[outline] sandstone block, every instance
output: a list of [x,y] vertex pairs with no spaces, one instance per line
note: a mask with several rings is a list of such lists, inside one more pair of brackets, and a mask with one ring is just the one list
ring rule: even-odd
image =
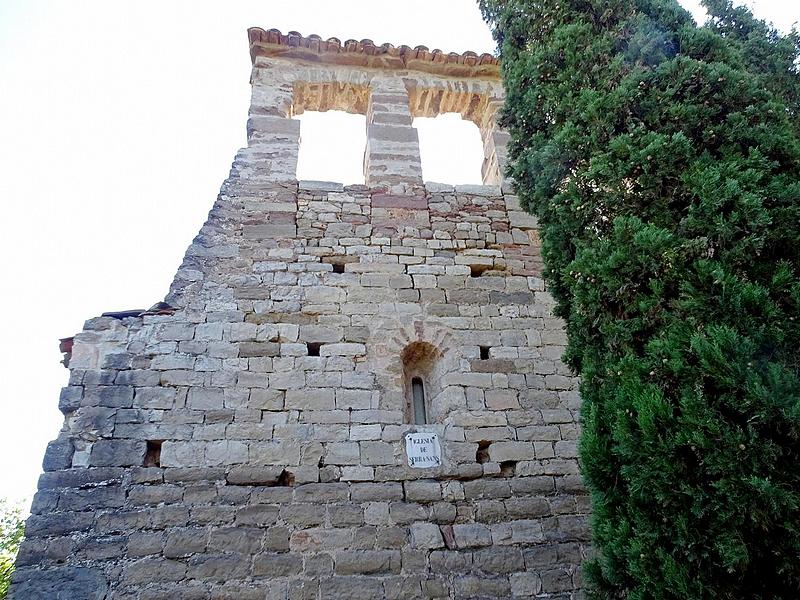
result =
[[301,446],[299,442],[295,440],[274,440],[250,444],[250,449],[249,460],[251,464],[260,465],[300,465],[300,458]]
[[90,460],[91,466],[127,466],[142,465],[146,448],[145,442],[136,440],[99,440],[92,445]]
[[290,554],[282,554],[271,553],[267,554],[260,554],[255,557],[253,568],[253,576],[285,577],[300,574],[303,569],[303,559],[302,555],[289,553]]
[[365,344],[355,343],[337,343],[335,344],[325,344],[320,349],[320,356],[363,356],[366,352]]
[[205,552],[208,544],[208,530],[200,528],[179,528],[169,531],[167,534],[163,552],[165,557],[170,558],[178,558],[188,556],[192,554]]
[[523,461],[530,460],[534,457],[533,446],[530,442],[514,442],[501,441],[490,444],[489,448],[489,456],[491,460],[496,462],[513,461]]
[[456,545],[459,549],[464,548],[468,548],[489,546],[493,543],[490,529],[486,525],[475,523],[473,524],[459,524],[453,525],[453,533]]
[[400,551],[378,550],[376,551],[357,551],[336,553],[334,557],[334,573],[342,575],[360,574],[369,575],[393,573],[398,574],[401,568]]
[[18,569],[14,577],[13,593],[15,598],[34,600],[68,600],[103,600],[108,594],[108,581],[102,570],[83,567],[71,567],[65,566],[60,568],[43,570],[26,570]]
[[387,442],[360,442],[361,452],[361,464],[371,466],[395,464],[395,445]]
[[412,547],[418,549],[430,550],[443,547],[444,541],[440,530],[437,525],[430,523],[413,523],[410,528],[411,542]]
[[404,486],[406,498],[410,501],[417,502],[430,502],[437,501],[442,499],[442,489],[441,484],[437,481],[415,480],[417,481],[409,481],[405,482]]
[[336,407],[335,394],[335,390],[328,388],[305,388],[301,389],[291,389],[286,391],[285,400],[285,407],[288,409],[313,410],[332,410]]
[[222,389],[218,388],[195,388],[190,389],[187,401],[187,407],[199,410],[213,410],[222,409],[224,405],[224,393]]
[[209,542],[209,550],[221,552],[233,552],[247,555],[257,552],[261,547],[263,535],[263,529],[240,526],[238,527],[218,528],[211,531]]

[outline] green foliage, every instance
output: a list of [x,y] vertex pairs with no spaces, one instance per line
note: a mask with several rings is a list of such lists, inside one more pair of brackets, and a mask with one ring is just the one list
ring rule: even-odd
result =
[[585,567],[593,597],[608,599],[797,599],[800,595],[800,114],[799,35],[783,36],[726,0],[708,0],[710,22],[699,28],[675,0],[481,0],[485,17],[492,23],[502,53],[507,99],[503,122],[511,134],[509,171],[524,206],[539,216],[547,278],[568,331],[567,361],[581,375],[583,404],[582,469],[593,500],[593,540],[598,556]]
[[6,597],[11,580],[11,576],[14,569],[14,561],[24,533],[24,522],[20,509],[11,505],[5,501],[0,500],[0,600]]

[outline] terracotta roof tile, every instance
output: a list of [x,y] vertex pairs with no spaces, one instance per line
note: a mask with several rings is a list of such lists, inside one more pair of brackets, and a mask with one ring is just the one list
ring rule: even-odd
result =
[[294,30],[284,34],[276,29],[265,30],[256,27],[248,29],[251,58],[254,64],[258,56],[305,60],[325,63],[399,70],[410,69],[452,76],[500,78],[499,59],[488,53],[480,54],[469,51],[461,53],[446,53],[438,49],[431,50],[425,46],[410,47],[406,45],[395,46],[389,43],[377,45],[370,39],[342,41],[335,37],[324,39],[315,34],[304,36]]

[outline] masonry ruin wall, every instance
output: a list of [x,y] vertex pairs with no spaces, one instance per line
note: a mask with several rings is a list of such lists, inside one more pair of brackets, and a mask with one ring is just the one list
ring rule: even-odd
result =
[[[71,600],[421,598],[580,598],[580,562],[586,553],[588,500],[577,470],[578,383],[561,361],[566,335],[543,282],[537,225],[502,179],[507,135],[496,124],[503,97],[497,60],[489,55],[459,54],[250,29],[252,100],[247,124],[248,146],[240,151],[203,228],[188,249],[165,301],[152,309],[93,318],[66,346],[70,377],[58,403],[66,422],[57,439],[49,445],[11,590],[12,600],[67,598]],[[295,180],[301,127],[295,116],[305,111],[341,110],[366,115],[365,186]],[[484,145],[483,186],[423,183],[414,117],[456,112],[478,125]],[[411,441],[425,448],[411,467]]]

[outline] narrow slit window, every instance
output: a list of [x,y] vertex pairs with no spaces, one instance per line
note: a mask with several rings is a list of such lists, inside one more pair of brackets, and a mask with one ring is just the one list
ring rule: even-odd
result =
[[490,357],[490,346],[480,346],[480,359],[483,360],[488,360]]
[[436,399],[441,392],[442,365],[441,354],[435,347],[426,342],[412,342],[402,352],[403,372],[404,418],[405,423],[421,425],[439,422],[442,417]]
[[423,382],[420,377],[414,377],[411,382],[412,388],[412,394],[414,418],[415,424],[427,424],[427,416],[425,402],[425,394]]

